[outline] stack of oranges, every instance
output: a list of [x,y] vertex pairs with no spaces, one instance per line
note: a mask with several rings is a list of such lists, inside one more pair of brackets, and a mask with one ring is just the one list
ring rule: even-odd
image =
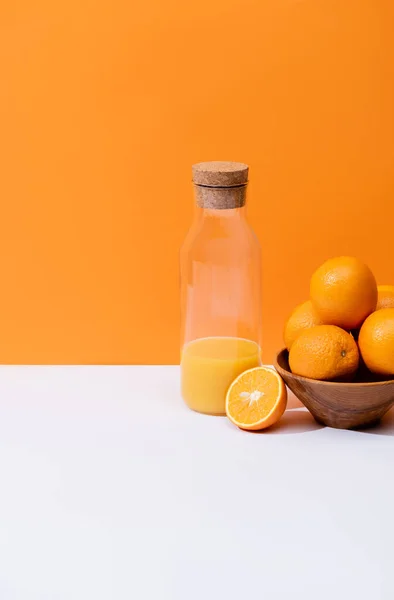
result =
[[293,373],[306,377],[323,380],[352,380],[360,364],[374,374],[385,377],[394,375],[394,285],[386,285],[378,286],[371,270],[362,261],[353,257],[341,256],[327,261],[318,268],[312,276],[310,283],[310,299],[295,308],[286,323],[284,331],[284,340],[289,353],[289,364]]

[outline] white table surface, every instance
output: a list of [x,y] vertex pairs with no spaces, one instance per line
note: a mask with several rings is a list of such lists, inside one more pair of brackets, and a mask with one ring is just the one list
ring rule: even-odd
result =
[[280,425],[264,433],[251,434],[238,430],[224,418],[202,416],[189,411],[178,396],[178,367],[1,367],[0,372],[0,600],[225,600],[246,599],[377,600],[394,598],[394,414],[389,412],[381,426],[368,432],[340,431],[318,426],[304,409],[287,411]]

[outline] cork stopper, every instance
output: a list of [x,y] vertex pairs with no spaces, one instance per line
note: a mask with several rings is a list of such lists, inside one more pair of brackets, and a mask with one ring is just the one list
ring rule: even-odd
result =
[[192,168],[195,187],[196,202],[201,208],[221,210],[239,208],[245,205],[246,199],[246,187],[248,180],[248,165],[236,162],[213,161],[195,164]]

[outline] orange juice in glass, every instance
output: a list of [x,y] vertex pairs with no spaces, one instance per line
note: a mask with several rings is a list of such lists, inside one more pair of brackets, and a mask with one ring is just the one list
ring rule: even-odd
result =
[[225,413],[225,395],[230,384],[242,371],[260,365],[261,304],[261,265],[260,248],[257,238],[246,220],[245,209],[248,167],[241,163],[199,163],[193,167],[193,175],[196,203],[196,217],[181,251],[181,309],[182,313],[181,348],[181,388],[183,399],[190,408],[202,413],[218,415]]
[[181,369],[182,373],[181,386],[182,396],[189,407],[197,411],[209,414],[220,415],[224,413],[224,400],[228,389],[233,380],[241,373],[260,364],[260,348],[256,342],[240,338],[222,337],[213,337],[194,340],[183,348],[181,360]]

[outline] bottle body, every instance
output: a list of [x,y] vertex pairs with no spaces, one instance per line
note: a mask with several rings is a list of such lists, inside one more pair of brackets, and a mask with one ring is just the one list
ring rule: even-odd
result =
[[261,324],[261,253],[258,241],[246,219],[245,205],[234,208],[211,208],[197,207],[194,222],[181,251],[181,388],[184,401],[193,410],[209,414],[225,414],[225,393],[234,378],[242,372],[260,364]]

